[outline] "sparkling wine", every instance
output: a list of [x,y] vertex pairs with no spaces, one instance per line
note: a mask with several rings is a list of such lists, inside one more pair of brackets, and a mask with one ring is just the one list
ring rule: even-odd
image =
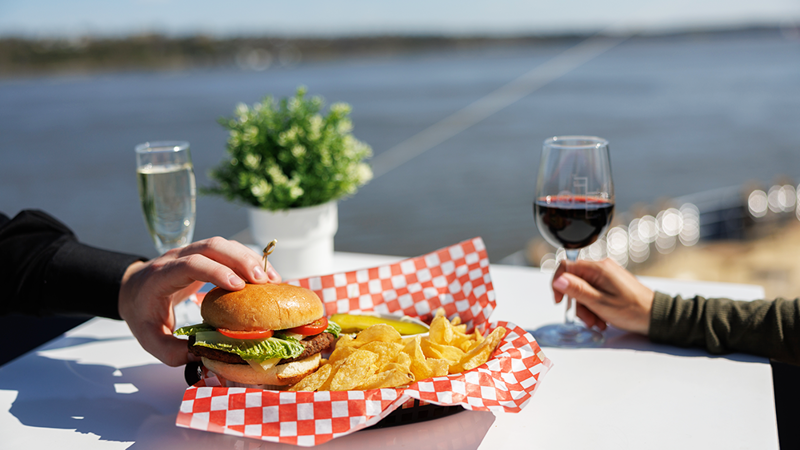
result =
[[583,196],[548,196],[537,199],[534,203],[534,214],[538,228],[545,238],[552,244],[556,246],[562,246],[566,249],[581,249],[594,243],[607,229],[613,216],[614,204],[603,198]]
[[191,242],[195,224],[196,183],[191,163],[160,166],[145,166],[137,168],[138,187],[146,224],[149,232],[159,252],[163,253],[170,249],[185,246]]

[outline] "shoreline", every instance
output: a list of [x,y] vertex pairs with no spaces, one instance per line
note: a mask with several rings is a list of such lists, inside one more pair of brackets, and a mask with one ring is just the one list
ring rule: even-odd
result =
[[[137,35],[118,38],[85,36],[68,38],[50,38],[6,37],[0,38],[0,80],[47,75],[81,75],[142,70],[169,71],[233,67],[248,71],[262,71],[283,67],[289,67],[306,62],[322,62],[364,57],[410,55],[431,52],[473,51],[520,47],[562,45],[576,43],[598,33],[565,33],[565,34],[493,36],[396,35],[356,36],[328,38],[311,37],[245,36],[222,38],[200,35],[173,37],[156,34]],[[708,40],[735,37],[782,36],[787,39],[800,39],[800,30],[777,26],[745,27],[635,34],[630,39],[654,41],[668,39]]]

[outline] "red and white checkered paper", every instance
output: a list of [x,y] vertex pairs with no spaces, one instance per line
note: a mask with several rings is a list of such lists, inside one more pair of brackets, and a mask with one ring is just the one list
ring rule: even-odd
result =
[[439,405],[460,405],[467,409],[500,412],[518,412],[527,404],[544,375],[552,365],[531,335],[510,322],[487,322],[497,303],[489,272],[488,258],[482,239],[475,238],[426,255],[375,268],[308,278],[289,282],[315,291],[324,302],[327,314],[374,311],[430,319],[438,308],[444,308],[448,318],[458,314],[470,329],[474,327],[489,332],[500,325],[508,330],[491,359],[486,364],[462,373],[417,381],[405,388],[376,389],[364,391],[286,392],[237,387],[223,388],[214,376],[186,389],[176,422],[178,426],[303,446],[317,445],[375,424],[396,409],[416,399]]

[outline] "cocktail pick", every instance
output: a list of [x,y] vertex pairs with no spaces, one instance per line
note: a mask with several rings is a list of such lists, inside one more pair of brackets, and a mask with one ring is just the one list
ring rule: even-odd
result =
[[273,252],[275,247],[277,243],[277,239],[273,239],[264,249],[263,251],[264,263],[264,271],[267,272],[268,256]]

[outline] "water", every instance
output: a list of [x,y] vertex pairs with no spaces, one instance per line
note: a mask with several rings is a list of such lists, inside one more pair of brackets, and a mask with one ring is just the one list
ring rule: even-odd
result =
[[[556,134],[594,134],[609,139],[618,215],[640,202],[652,204],[662,199],[755,180],[766,184],[781,174],[800,179],[800,41],[767,31],[628,39],[379,177],[339,205],[340,228],[335,240],[336,250],[415,256],[467,238],[483,236],[493,262],[515,252],[537,235],[531,209],[542,140]],[[134,145],[149,140],[179,139],[191,142],[198,186],[210,184],[205,172],[222,160],[227,133],[215,120],[231,115],[237,102],[253,103],[266,94],[287,96],[301,83],[330,102],[345,101],[353,106],[354,135],[373,146],[376,157],[575,46],[580,41],[562,41],[544,45],[408,54],[304,64],[254,73],[225,68],[182,72],[131,73],[8,80],[0,81],[0,210],[12,215],[24,208],[43,208],[70,225],[82,240],[93,245],[151,256],[156,255],[143,221],[136,188]],[[195,239],[232,235],[247,227],[245,208],[216,197],[198,197]]]
[[196,185],[195,178],[191,164],[181,165],[151,166],[141,167],[137,169],[139,193],[147,229],[152,238],[159,253],[163,253],[171,249],[182,247],[191,243],[195,226],[196,206]]

